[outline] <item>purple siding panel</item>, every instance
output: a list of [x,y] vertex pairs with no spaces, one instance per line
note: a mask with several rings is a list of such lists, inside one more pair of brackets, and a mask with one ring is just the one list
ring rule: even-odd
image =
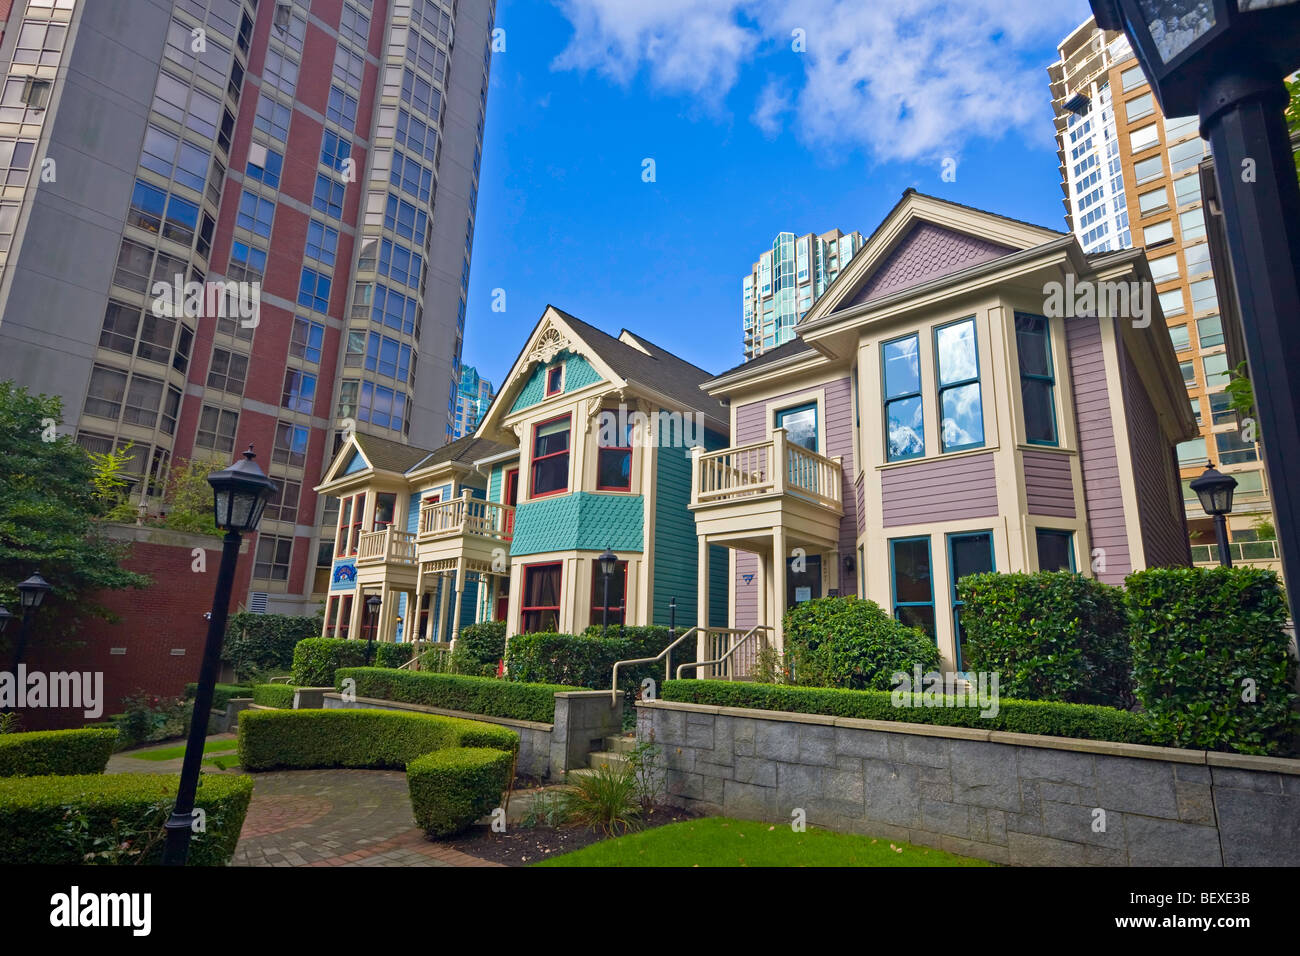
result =
[[857,304],[898,292],[1014,252],[1012,248],[922,222],[914,227],[902,240],[886,260],[880,265],[854,297],[850,304]]
[[1022,452],[1022,457],[1026,488],[1028,514],[1074,518],[1076,514],[1070,459],[1065,455],[1042,451],[1026,451]]
[[1124,396],[1145,560],[1146,567],[1185,566],[1190,564],[1190,551],[1183,500],[1173,447],[1162,432],[1158,417],[1138,371],[1125,350],[1121,350],[1121,364]]
[[1067,350],[1075,409],[1088,529],[1092,547],[1104,549],[1106,569],[1097,576],[1106,583],[1119,584],[1132,569],[1131,556],[1126,531],[1114,433],[1099,320],[1095,318],[1079,318],[1065,321]]
[[[757,624],[757,596],[758,586],[757,579],[758,557],[750,552],[736,551],[735,603],[735,627],[749,629]],[[753,575],[749,583],[744,582],[745,575]]]
[[865,492],[865,484],[863,478],[859,478],[856,483],[855,488],[856,513],[857,521],[856,527],[859,537],[865,533],[866,521]]
[[927,461],[886,470],[882,476],[882,513],[884,527],[890,527],[997,515],[998,509],[995,469],[993,453],[983,455]]

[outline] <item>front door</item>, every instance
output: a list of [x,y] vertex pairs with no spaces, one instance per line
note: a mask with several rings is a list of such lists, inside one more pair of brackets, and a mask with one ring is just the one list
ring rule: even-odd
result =
[[786,609],[792,607],[796,604],[822,596],[821,579],[821,555],[811,555],[800,558],[789,559],[787,563],[786,576]]

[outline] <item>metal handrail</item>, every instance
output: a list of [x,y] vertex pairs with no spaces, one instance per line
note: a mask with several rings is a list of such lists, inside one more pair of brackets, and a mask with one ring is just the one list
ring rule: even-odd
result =
[[682,673],[684,669],[718,665],[727,662],[736,651],[751,637],[760,631],[772,631],[773,627],[765,625],[756,625],[735,642],[722,657],[712,661],[696,662],[687,662],[680,665],[677,670],[677,679],[682,679]]
[[[670,643],[655,657],[628,660],[616,662],[613,668],[613,675],[611,695],[611,707],[617,706],[619,690],[617,682],[619,669],[625,665],[629,666],[637,664],[653,663],[670,654],[677,645],[701,629],[697,626],[689,629]],[[671,675],[671,657],[665,663],[665,680],[669,679]]]

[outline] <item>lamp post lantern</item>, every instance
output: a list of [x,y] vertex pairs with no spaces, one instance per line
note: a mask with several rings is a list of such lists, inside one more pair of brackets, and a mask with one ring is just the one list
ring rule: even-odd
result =
[[607,547],[606,551],[597,558],[599,571],[604,581],[602,637],[607,629],[608,621],[609,591],[610,580],[616,568],[618,559],[611,549]]
[[372,663],[375,637],[378,626],[378,616],[380,607],[383,599],[377,595],[372,595],[365,601],[370,622],[367,632],[367,667]]
[[[1300,491],[1286,469],[1300,454],[1300,241],[1300,193],[1284,113],[1289,99],[1283,80],[1300,66],[1300,0],[1089,0],[1099,28],[1125,32],[1165,116],[1199,115],[1201,136],[1210,143],[1239,303],[1258,422],[1277,520],[1277,532],[1285,579],[1294,584],[1300,580]],[[1297,619],[1297,587],[1288,588],[1292,619]]]
[[[16,674],[27,645],[34,615],[41,607],[47,594],[52,590],[51,586],[39,573],[35,573],[16,587],[20,596],[21,618],[19,634],[16,643],[10,672]],[[6,622],[10,615],[6,612]]]
[[1189,483],[1189,487],[1196,493],[1204,511],[1214,519],[1221,566],[1232,567],[1232,562],[1227,535],[1226,515],[1232,512],[1234,490],[1238,483],[1232,476],[1223,474],[1212,467],[1207,467],[1203,473]]
[[186,864],[192,830],[194,805],[215,686],[220,666],[220,657],[242,535],[256,531],[267,502],[274,496],[277,487],[254,462],[255,455],[251,444],[241,460],[221,471],[210,474],[207,479],[214,492],[214,519],[218,528],[225,530],[221,559],[210,617],[176,802],[165,828],[166,833],[162,865],[181,866]]

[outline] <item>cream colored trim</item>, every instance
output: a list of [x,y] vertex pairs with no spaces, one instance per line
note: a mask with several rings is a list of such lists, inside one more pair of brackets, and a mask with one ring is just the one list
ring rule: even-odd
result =
[[1124,513],[1125,529],[1132,569],[1137,570],[1147,567],[1141,530],[1139,505],[1134,475],[1134,464],[1127,417],[1127,412],[1116,341],[1116,319],[1102,318],[1100,324],[1107,385],[1119,480]]

